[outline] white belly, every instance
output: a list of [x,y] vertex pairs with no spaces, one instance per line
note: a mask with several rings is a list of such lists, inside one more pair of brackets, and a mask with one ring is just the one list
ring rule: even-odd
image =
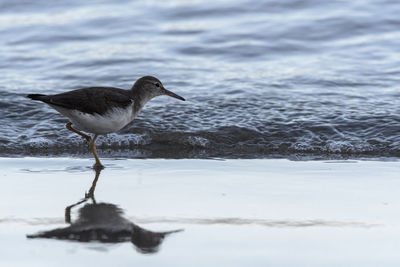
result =
[[86,113],[76,110],[70,110],[62,107],[51,105],[50,106],[65,116],[68,117],[75,127],[73,127],[86,132],[97,134],[106,134],[118,131],[128,124],[134,119],[133,108],[133,104],[124,109],[120,108],[114,108],[108,112],[102,115],[96,114],[90,114]]

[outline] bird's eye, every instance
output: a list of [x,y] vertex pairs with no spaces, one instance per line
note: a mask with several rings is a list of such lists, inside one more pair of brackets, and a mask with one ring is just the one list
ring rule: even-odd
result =
[[154,84],[157,86],[155,87],[160,87],[160,84],[158,83]]

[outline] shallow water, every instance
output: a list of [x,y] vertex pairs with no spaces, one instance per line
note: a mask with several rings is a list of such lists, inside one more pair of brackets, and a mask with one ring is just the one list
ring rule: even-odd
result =
[[[149,159],[145,160],[103,160],[106,167],[96,179],[95,173],[90,169],[91,159],[71,159],[59,158],[0,158],[0,194],[2,198],[0,204],[1,266],[226,266],[398,266],[400,261],[398,250],[400,237],[400,212],[398,162],[369,161],[299,161],[255,159],[249,160],[200,160],[196,159],[170,160]],[[105,212],[103,206],[113,207],[125,221],[153,233],[146,233],[142,241],[151,240],[154,233],[184,229],[144,246],[134,231],[131,239],[122,230],[126,228],[116,217],[114,212]],[[71,227],[67,220],[67,213],[76,229],[68,235],[59,236],[62,240],[43,238],[26,238],[39,232]],[[89,219],[83,221],[78,212],[83,207],[97,208],[96,223]],[[86,242],[96,238],[95,229],[111,229],[113,238],[104,230],[102,237],[103,242]],[[87,197],[86,202],[81,202],[92,190],[94,183],[93,198]],[[77,227],[77,218],[81,219],[81,228]],[[76,241],[65,241],[66,237]],[[92,229],[92,236],[86,233]]]
[[149,103],[136,120],[118,133],[98,140],[102,156],[147,157],[237,157],[256,158],[260,157],[319,158],[366,156],[375,157],[400,156],[400,95],[399,91],[400,69],[398,65],[400,48],[400,3],[396,1],[318,1],[314,0],[258,1],[182,1],[178,0],[156,1],[64,1],[61,5],[43,1],[0,1],[0,72],[0,155],[82,155],[88,153],[83,141],[63,128],[67,120],[45,105],[25,98],[26,93],[57,93],[86,86],[102,85],[129,88],[138,77],[145,75],[154,75],[164,82],[165,87],[185,97],[189,101],[183,102],[161,97]]

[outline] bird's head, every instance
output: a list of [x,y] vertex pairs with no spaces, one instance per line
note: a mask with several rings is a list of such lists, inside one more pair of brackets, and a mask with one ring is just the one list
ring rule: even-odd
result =
[[146,102],[153,98],[157,96],[164,95],[165,95],[176,98],[180,100],[185,101],[186,100],[182,97],[164,88],[163,83],[162,85],[161,81],[154,77],[150,76],[144,76],[136,81],[131,90],[136,95],[141,99],[142,99]]

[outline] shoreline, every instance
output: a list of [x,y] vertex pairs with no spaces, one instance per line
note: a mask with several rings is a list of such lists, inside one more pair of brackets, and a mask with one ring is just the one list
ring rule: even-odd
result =
[[[0,246],[7,257],[0,259],[0,265],[31,266],[55,265],[61,260],[69,265],[83,266],[89,264],[83,257],[100,266],[110,266],[113,256],[118,256],[120,265],[144,264],[156,267],[165,262],[173,265],[186,266],[194,262],[214,266],[216,261],[224,265],[250,264],[263,267],[267,262],[276,265],[317,266],[325,265],[333,261],[338,265],[373,266],[373,262],[387,263],[400,262],[397,245],[400,235],[400,200],[397,189],[400,185],[398,177],[399,163],[395,161],[292,161],[283,159],[231,160],[227,159],[219,160],[103,159],[106,168],[98,174],[91,167],[93,159],[49,158],[0,158],[1,182],[0,194],[3,200],[0,204],[0,233],[3,237]],[[80,242],[39,238],[31,239],[27,238],[43,231],[69,227],[68,218],[73,223],[78,219],[80,208],[105,204],[118,209],[125,220],[153,233],[171,231],[171,235],[165,237],[152,254],[144,254],[138,245],[130,242],[109,243],[93,242]]]
[[[305,154],[299,155],[295,154],[291,155],[279,154],[272,154],[256,157],[227,157],[209,156],[199,157],[195,156],[189,157],[170,157],[148,156],[141,156],[129,157],[128,155],[104,156],[99,155],[100,160],[106,160],[112,162],[122,160],[216,160],[218,161],[231,160],[286,160],[292,162],[307,162],[311,161],[320,162],[344,162],[359,161],[363,162],[366,161],[377,162],[381,161],[386,162],[400,162],[400,156],[379,156],[357,155],[329,154],[331,155],[312,155]],[[62,153],[58,155],[45,155],[41,154],[37,155],[31,155],[9,154],[5,155],[0,153],[0,160],[7,159],[39,159],[62,160],[93,160],[94,162],[93,154],[88,152],[88,153],[73,155],[65,153]]]

